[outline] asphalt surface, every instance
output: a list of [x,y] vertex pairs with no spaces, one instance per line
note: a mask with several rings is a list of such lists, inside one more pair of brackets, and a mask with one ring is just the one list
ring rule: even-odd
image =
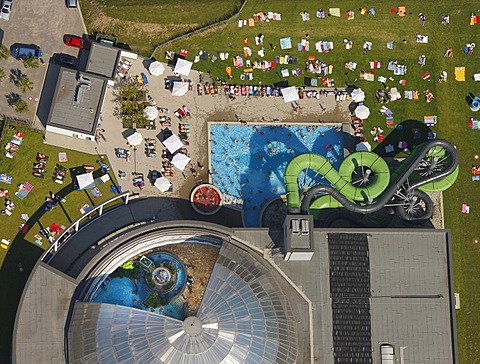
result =
[[[43,59],[47,64],[54,53],[64,53],[76,56],[79,53],[77,49],[64,45],[63,38],[65,34],[82,35],[85,31],[79,8],[73,9],[67,9],[63,0],[42,0],[38,1],[24,0],[14,0],[9,21],[0,21],[0,26],[2,38],[1,43],[9,48],[16,43],[37,45],[44,51]],[[2,90],[6,96],[11,92],[21,94],[20,90],[10,81],[11,70],[18,68],[33,82],[34,89],[21,96],[28,103],[30,111],[28,114],[18,114],[9,106],[5,97],[0,97],[0,106],[1,114],[12,117],[31,120],[33,119],[41,91],[46,70],[46,66],[41,66],[37,69],[25,68],[21,62],[10,57],[6,60],[0,61],[0,66],[7,75],[0,83]]]

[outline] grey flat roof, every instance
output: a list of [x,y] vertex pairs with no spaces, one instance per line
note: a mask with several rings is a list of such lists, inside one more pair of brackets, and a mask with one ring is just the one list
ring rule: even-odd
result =
[[[92,74],[80,73],[76,71],[65,68],[61,68],[58,78],[55,92],[47,124],[56,127],[94,136],[107,84],[107,79]],[[81,74],[83,78],[89,80],[90,86],[84,87],[79,96],[79,89],[81,82],[79,82],[77,74]],[[76,97],[78,101],[75,101]]]
[[441,363],[448,364],[457,363],[455,343],[455,320],[453,310],[453,289],[451,279],[451,256],[447,230],[441,230],[340,230],[323,230],[315,229],[314,248],[315,252],[311,261],[284,261],[280,258],[274,258],[277,265],[306,294],[313,304],[314,354],[319,363],[334,363],[332,330],[332,306],[330,298],[330,283],[328,237],[328,233],[367,233],[369,250],[371,295],[370,302],[372,355],[374,362],[380,362],[380,345],[386,343],[393,345],[397,359],[403,357],[404,363]]
[[13,343],[13,362],[19,364],[37,363],[65,363],[64,345],[65,341],[65,323],[70,304],[76,285],[73,281],[54,269],[41,262],[30,275],[30,280],[27,284],[20,304],[18,308]]
[[92,42],[89,52],[89,55],[86,66],[86,71],[92,73],[93,73],[112,79],[114,78],[119,56],[120,51],[116,48],[105,46],[96,42]]

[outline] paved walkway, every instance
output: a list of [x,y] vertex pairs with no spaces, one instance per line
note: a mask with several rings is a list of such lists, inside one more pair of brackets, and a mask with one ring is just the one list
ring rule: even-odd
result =
[[[148,75],[149,83],[148,88],[149,92],[157,102],[157,106],[169,108],[172,121],[171,131],[177,134],[179,121],[172,112],[185,104],[191,111],[192,117],[187,121],[190,125],[190,144],[187,148],[193,163],[200,163],[207,166],[207,121],[236,121],[235,115],[249,123],[261,121],[262,117],[269,122],[276,118],[281,122],[301,122],[310,121],[316,124],[319,119],[325,122],[349,122],[348,101],[336,102],[333,95],[322,96],[320,100],[306,98],[298,101],[303,109],[295,113],[290,103],[285,103],[282,97],[237,97],[232,101],[222,93],[213,96],[209,95],[197,96],[196,85],[200,80],[200,72],[192,71],[188,78],[194,82],[194,90],[180,97],[172,96],[170,91],[164,88],[165,77],[174,76],[172,68],[166,65],[166,72],[160,77],[149,76],[142,59],[133,61],[129,74],[133,76],[143,72]],[[144,152],[144,144],[139,146],[134,158],[133,153],[130,162],[115,157],[114,148],[128,148],[125,137],[125,130],[122,126],[120,118],[116,116],[118,105],[116,101],[118,90],[114,87],[108,89],[103,111],[104,122],[102,126],[105,130],[104,134],[107,140],[96,143],[50,133],[46,134],[47,143],[93,154],[97,153],[107,155],[115,174],[120,170],[127,172],[127,180],[118,180],[124,190],[136,190],[143,196],[151,195],[187,198],[195,184],[194,177],[187,166],[183,173],[176,169],[174,177],[170,179],[174,186],[173,193],[163,193],[146,181],[146,187],[141,191],[132,185],[132,173],[135,169],[147,176],[149,171],[161,169],[161,153],[163,146],[158,140],[157,145],[158,158],[147,158]],[[157,120],[157,130],[139,129],[143,137],[157,138],[162,129]],[[208,182],[207,168],[200,172],[201,179]],[[322,112],[322,107],[327,110]]]

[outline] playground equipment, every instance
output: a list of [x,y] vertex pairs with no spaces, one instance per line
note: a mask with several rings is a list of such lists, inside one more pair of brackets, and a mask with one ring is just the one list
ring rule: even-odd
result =
[[[320,155],[308,153],[300,155],[291,160],[285,169],[285,183],[287,199],[287,207],[290,214],[307,214],[323,208],[336,208],[343,207],[350,211],[362,214],[370,214],[378,211],[387,205],[393,207],[395,211],[403,220],[424,220],[430,218],[433,213],[433,202],[425,192],[437,192],[445,190],[454,183],[458,175],[458,159],[456,150],[452,144],[444,140],[436,140],[429,141],[416,147],[411,154],[392,172],[383,158],[372,152],[359,152],[350,154],[341,164],[338,171],[333,168],[329,161]],[[303,169],[311,169],[322,175],[330,184],[313,186],[301,196],[299,191],[298,176]]]

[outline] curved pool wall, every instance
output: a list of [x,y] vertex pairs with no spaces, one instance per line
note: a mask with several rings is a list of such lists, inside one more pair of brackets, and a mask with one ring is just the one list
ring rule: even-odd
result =
[[[329,125],[291,124],[251,124],[244,126],[237,123],[209,123],[209,138],[211,182],[222,192],[224,205],[235,207],[243,209],[244,225],[253,227],[258,226],[260,214],[264,204],[273,198],[285,194],[284,173],[288,162],[294,157],[300,154],[311,152],[324,156],[337,170],[343,159],[343,133],[334,129],[341,128],[341,124]],[[302,171],[299,180],[299,189],[307,188],[320,183],[328,183],[323,177],[312,170]]]

